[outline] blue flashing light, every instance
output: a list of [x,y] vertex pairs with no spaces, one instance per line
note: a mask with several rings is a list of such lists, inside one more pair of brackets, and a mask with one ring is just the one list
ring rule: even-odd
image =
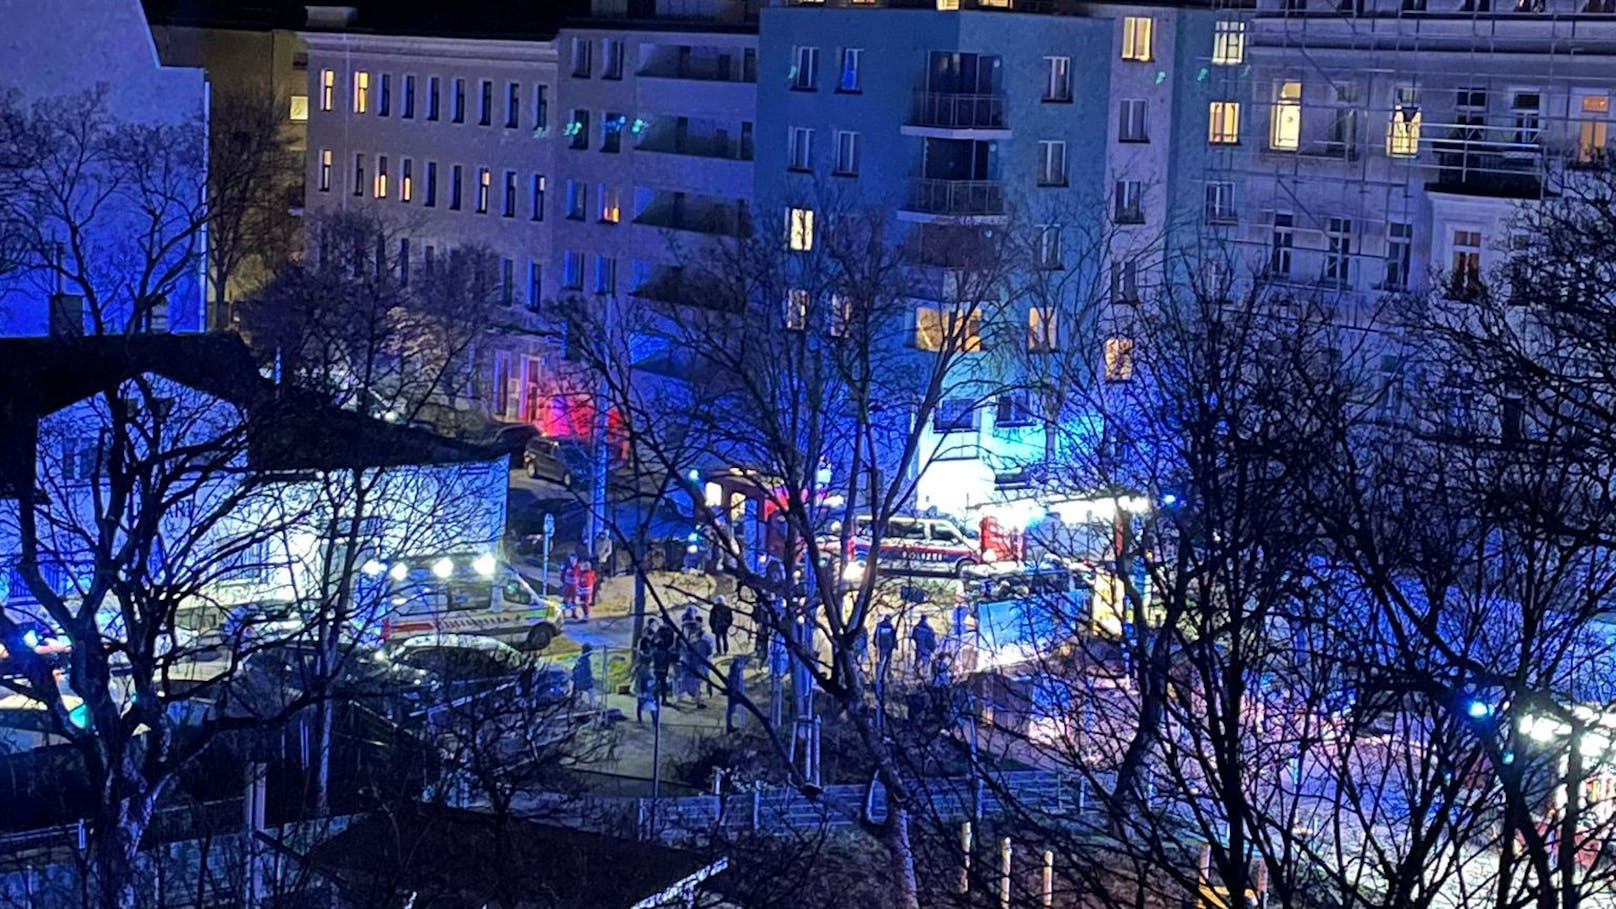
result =
[[1466,711],[1469,717],[1473,719],[1483,719],[1491,715],[1493,711],[1492,706],[1480,700],[1475,699],[1471,699],[1466,706]]
[[1172,493],[1165,493],[1162,497],[1162,502],[1164,506],[1174,506],[1178,501],[1178,497]]
[[70,710],[68,714],[68,722],[78,729],[89,729],[91,719],[89,710],[86,704],[81,703]]
[[28,629],[22,634],[22,639],[26,647],[31,649],[37,647],[39,642],[39,638],[37,632],[32,629]]

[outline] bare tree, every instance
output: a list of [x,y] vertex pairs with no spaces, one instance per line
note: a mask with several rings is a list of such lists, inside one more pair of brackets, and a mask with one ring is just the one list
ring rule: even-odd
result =
[[209,210],[204,184],[206,169],[205,129],[199,118],[181,123],[124,123],[109,114],[101,88],[80,96],[44,99],[25,107],[15,95],[0,99],[0,184],[4,191],[0,220],[11,267],[0,303],[15,309],[22,301],[62,293],[82,298],[87,327],[98,334],[145,330],[186,316],[170,310],[200,296],[195,277]]

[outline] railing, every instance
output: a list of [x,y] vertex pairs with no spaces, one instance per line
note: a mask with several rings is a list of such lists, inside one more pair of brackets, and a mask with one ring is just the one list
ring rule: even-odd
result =
[[670,206],[659,206],[647,210],[633,220],[635,224],[668,229],[739,238],[750,236],[751,230],[750,220],[737,209],[725,207],[689,207],[681,210]]
[[911,126],[953,129],[1006,129],[1005,100],[1001,94],[965,94],[934,92],[916,92],[908,121]]
[[966,216],[982,216],[1001,215],[1005,213],[1003,186],[1001,182],[989,180],[954,180],[923,178],[911,181],[906,207],[909,210],[935,214]]
[[[883,789],[868,790],[862,785],[835,785],[826,787],[813,799],[790,787],[765,787],[743,793],[636,800],[637,834],[641,840],[680,841],[715,835],[845,829],[859,825],[867,812],[880,817],[888,811]],[[1090,801],[1085,781],[1068,779],[1052,771],[1010,771],[992,779],[958,778],[923,780],[916,783],[916,810],[940,822],[957,822],[977,816],[995,816],[1009,809],[1068,817],[1086,810]],[[603,819],[614,814],[597,805],[592,815]]]
[[743,141],[737,137],[709,136],[687,136],[681,140],[674,136],[658,136],[652,135],[635,147],[637,151],[690,156],[726,160],[748,161],[753,159],[753,142],[750,138]]

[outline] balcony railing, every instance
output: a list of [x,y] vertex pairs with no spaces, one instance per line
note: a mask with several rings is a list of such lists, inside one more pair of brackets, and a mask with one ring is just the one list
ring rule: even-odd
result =
[[999,180],[955,180],[928,178],[921,178],[911,181],[906,208],[910,210],[932,214],[966,216],[986,216],[1003,215],[1005,211],[1003,185]]
[[958,129],[1006,129],[1004,96],[992,94],[963,94],[932,92],[916,92],[909,118],[909,125],[935,128]]
[[650,208],[634,219],[634,223],[659,228],[731,237],[744,238],[751,235],[751,221],[740,209],[726,206],[687,206],[659,205]]
[[731,136],[686,136],[681,139],[675,135],[655,135],[649,136],[636,147],[637,151],[722,159],[748,161],[753,159],[754,143],[750,137],[743,139]]

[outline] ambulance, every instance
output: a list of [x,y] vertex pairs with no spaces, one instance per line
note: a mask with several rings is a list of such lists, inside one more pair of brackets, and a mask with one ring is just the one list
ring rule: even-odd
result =
[[494,638],[529,651],[541,651],[564,630],[564,617],[559,599],[541,595],[521,574],[489,553],[452,553],[385,563],[371,559],[362,566],[373,607],[364,611],[364,625],[377,630],[383,645],[395,644],[411,637],[453,634]]

